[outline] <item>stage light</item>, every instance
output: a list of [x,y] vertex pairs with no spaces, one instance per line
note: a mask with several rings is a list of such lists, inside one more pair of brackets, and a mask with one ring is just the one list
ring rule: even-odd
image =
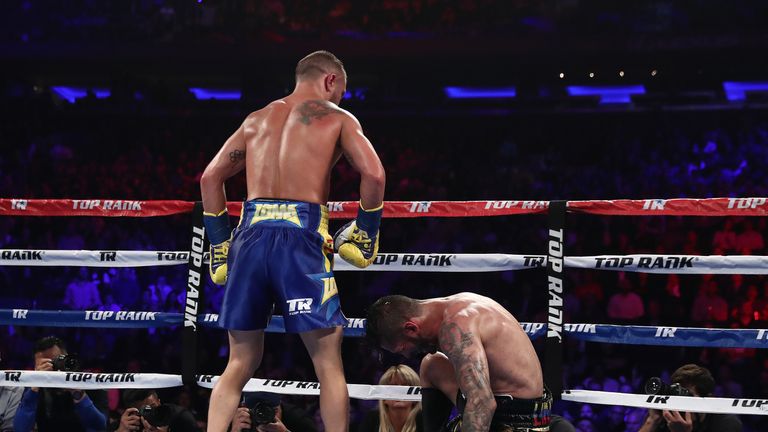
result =
[[565,79],[565,74],[562,72],[559,74],[559,78],[563,79],[564,77]]
[[368,88],[349,88],[344,94],[342,98],[345,100],[354,99],[361,100],[365,100],[367,95]]
[[228,89],[194,88],[189,88],[197,100],[237,100],[241,99],[241,91],[238,90]]
[[467,99],[508,98],[514,98],[516,95],[516,87],[457,87],[453,86],[444,88],[445,95],[449,98],[454,99]]
[[632,85],[630,86],[568,86],[567,91],[570,96],[600,96],[600,104],[621,103],[627,103],[631,102],[631,94],[645,94],[645,89],[643,85]]
[[746,97],[746,92],[753,91],[768,92],[768,82],[759,82],[723,82],[723,87],[726,93],[726,96],[729,101],[743,101]]
[[[66,100],[70,103],[74,103],[78,99],[86,97],[89,89],[84,87],[56,86],[52,86],[51,90],[62,98]],[[102,99],[110,97],[111,93],[110,89],[98,88],[92,88],[91,91],[97,99]]]

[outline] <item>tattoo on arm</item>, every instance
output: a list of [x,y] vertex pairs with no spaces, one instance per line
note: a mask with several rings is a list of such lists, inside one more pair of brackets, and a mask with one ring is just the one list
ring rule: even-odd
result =
[[341,114],[342,111],[326,101],[316,100],[305,101],[300,107],[298,111],[301,116],[300,120],[303,124],[308,125],[312,123],[312,119],[319,119],[330,114]]
[[492,396],[487,361],[473,346],[479,342],[472,332],[466,331],[453,322],[443,326],[440,330],[440,346],[451,361],[456,371],[459,386],[467,399],[467,403],[462,420],[462,432],[488,431],[490,426],[494,411],[489,403]]
[[237,150],[237,149],[229,153],[229,158],[232,163],[236,163],[240,161],[245,159],[245,151],[243,150]]

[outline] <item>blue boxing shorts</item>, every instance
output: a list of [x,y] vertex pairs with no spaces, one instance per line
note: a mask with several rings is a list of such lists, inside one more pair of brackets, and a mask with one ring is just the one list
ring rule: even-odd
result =
[[333,256],[333,241],[328,232],[328,210],[324,205],[296,201],[265,199],[254,199],[244,202],[239,225],[234,231],[227,261],[228,273],[222,308],[218,322],[222,327],[232,330],[257,330],[266,329],[276,304],[282,306],[286,332],[296,333],[344,325],[347,321],[341,310],[336,283],[332,270]]

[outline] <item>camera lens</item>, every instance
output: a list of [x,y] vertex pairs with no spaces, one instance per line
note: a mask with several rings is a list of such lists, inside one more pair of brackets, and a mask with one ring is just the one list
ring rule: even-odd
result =
[[669,386],[669,392],[671,395],[680,396],[691,396],[691,394],[688,389],[682,386],[682,385],[678,383],[674,383]]
[[658,377],[652,377],[646,382],[644,390],[646,394],[650,394],[654,395],[658,394],[663,389],[664,385],[663,381]]
[[146,405],[139,409],[139,413],[150,425],[157,427],[161,427],[168,426],[173,416],[173,410],[170,405],[161,405],[154,407],[150,405]]
[[58,371],[76,372],[80,370],[79,358],[75,355],[69,354],[62,354],[51,360],[52,362],[53,370]]

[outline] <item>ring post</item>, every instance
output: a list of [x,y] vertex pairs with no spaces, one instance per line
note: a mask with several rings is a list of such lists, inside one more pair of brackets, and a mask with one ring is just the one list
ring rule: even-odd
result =
[[547,336],[545,347],[544,381],[556,400],[560,399],[563,388],[562,382],[563,338],[564,332],[563,311],[564,285],[564,250],[566,201],[550,201],[548,213],[548,240],[547,281],[548,293]]
[[182,380],[185,385],[193,385],[197,382],[196,378],[197,368],[198,312],[203,303],[203,286],[205,279],[204,262],[203,258],[207,249],[203,217],[203,211],[202,202],[195,202],[192,214],[192,231],[190,251],[188,265],[188,281],[186,291],[184,309],[184,323],[182,345]]

